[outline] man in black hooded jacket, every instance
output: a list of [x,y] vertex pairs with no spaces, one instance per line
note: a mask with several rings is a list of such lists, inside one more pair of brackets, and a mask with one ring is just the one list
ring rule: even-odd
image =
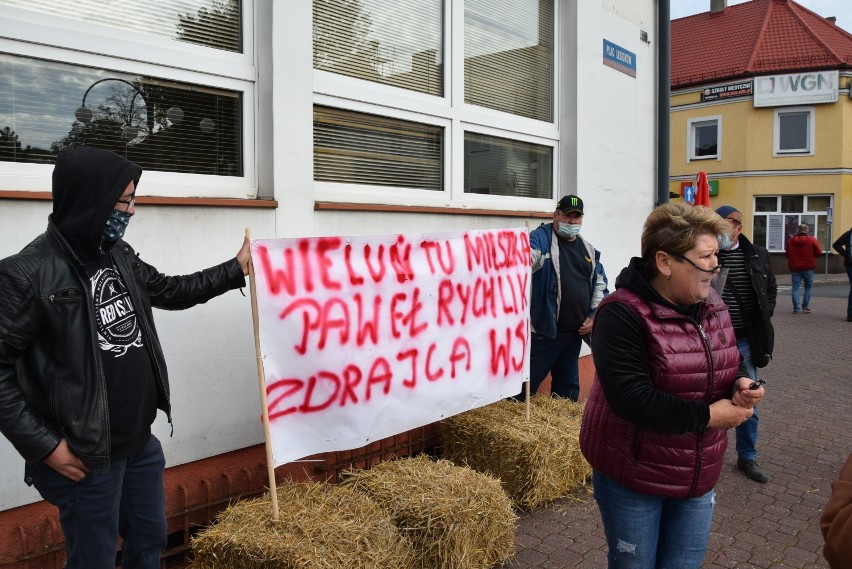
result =
[[49,502],[58,507],[65,537],[68,569],[113,569],[119,533],[122,538],[122,561],[124,568],[157,569],[167,541],[163,481],[165,462],[161,446],[150,430],[159,407],[171,420],[167,369],[153,320],[152,307],[182,310],[244,285],[250,259],[247,239],[233,260],[188,276],[165,276],[146,263],[121,238],[135,210],[135,194],[142,168],[109,151],[90,147],[65,149],[58,156],[53,174],[53,211],[46,230],[19,253],[0,261],[0,430],[26,461],[26,479]]

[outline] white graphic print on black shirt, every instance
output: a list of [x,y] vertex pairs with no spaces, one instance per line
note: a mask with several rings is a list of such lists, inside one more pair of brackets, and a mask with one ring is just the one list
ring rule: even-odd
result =
[[138,452],[150,438],[150,426],[156,417],[158,396],[157,384],[147,348],[143,343],[143,335],[139,313],[131,300],[127,286],[114,266],[110,255],[105,255],[100,259],[87,264],[94,302],[96,327],[101,351],[101,360],[106,384],[110,431],[111,457],[113,461],[126,459]]
[[102,350],[112,352],[115,357],[121,357],[132,347],[143,347],[142,336],[136,313],[126,288],[113,267],[108,267],[99,270],[91,277],[91,281],[94,301],[99,342]]

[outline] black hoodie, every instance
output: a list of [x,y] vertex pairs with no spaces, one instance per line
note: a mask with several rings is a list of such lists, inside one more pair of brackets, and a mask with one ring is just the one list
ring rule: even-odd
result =
[[103,232],[107,219],[129,183],[134,180],[138,184],[142,171],[141,167],[110,151],[92,147],[76,147],[63,150],[58,156],[52,179],[53,211],[51,220],[80,259],[86,261],[96,260],[102,254],[101,245]]
[[103,231],[108,217],[131,181],[138,183],[142,170],[139,166],[110,151],[92,147],[76,147],[60,152],[53,175],[53,222],[83,264],[91,281],[101,361],[106,383],[109,414],[111,458],[115,461],[129,457],[142,448],[150,436],[150,427],[156,416],[158,389],[147,344],[144,340],[137,312],[130,301],[127,287],[114,267],[110,252],[116,241],[103,241]]

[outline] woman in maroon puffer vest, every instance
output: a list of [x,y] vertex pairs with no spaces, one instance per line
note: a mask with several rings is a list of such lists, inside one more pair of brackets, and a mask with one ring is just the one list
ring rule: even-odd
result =
[[615,282],[617,290],[598,306],[592,337],[592,350],[597,372],[584,414],[580,436],[582,452],[592,465],[594,491],[608,540],[610,568],[699,568],[703,561],[712,518],[714,487],[720,476],[727,439],[726,430],[746,421],[765,391],[745,376],[727,308],[710,284],[718,269],[718,239],[729,234],[730,226],[708,208],[668,204],[655,209],[646,220],[641,242],[642,258],[633,258]]

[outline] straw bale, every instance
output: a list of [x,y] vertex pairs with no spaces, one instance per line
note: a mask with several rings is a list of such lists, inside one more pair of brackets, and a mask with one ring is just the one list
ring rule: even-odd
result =
[[527,510],[568,495],[573,489],[586,483],[591,474],[591,468],[581,453],[579,445],[579,433],[584,405],[566,399],[543,396],[531,397],[530,420],[525,419],[525,404],[512,401],[502,401],[445,419],[442,424],[443,458],[499,478],[504,488],[517,507]]
[[483,569],[502,564],[514,555],[514,533],[516,518],[510,499],[503,490],[498,480],[464,467],[459,467],[445,460],[434,461],[422,455],[421,456],[380,463],[369,470],[356,470],[345,473],[343,484],[358,489],[386,508],[397,525],[411,540],[414,545],[417,567],[451,569]]
[[388,514],[366,496],[346,487],[314,482],[301,483],[285,483],[278,487],[279,521],[273,521],[269,494],[259,498],[237,502],[220,513],[215,524],[206,529],[191,541],[194,557],[191,567],[197,569],[336,569],[344,568],[383,569],[411,569],[414,565],[414,553],[411,542],[396,527]]

